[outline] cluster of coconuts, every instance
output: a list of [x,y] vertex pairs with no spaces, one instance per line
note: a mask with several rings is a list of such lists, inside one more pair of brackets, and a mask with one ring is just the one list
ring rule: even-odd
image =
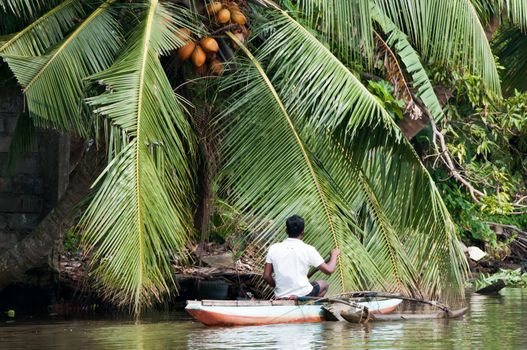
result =
[[211,74],[220,75],[223,73],[223,64],[216,58],[216,54],[219,50],[218,42],[213,37],[204,37],[197,41],[192,41],[192,34],[189,29],[184,28],[179,30],[180,36],[185,40],[186,44],[178,49],[178,56],[182,61],[191,60],[197,72],[202,74],[206,72],[206,66],[205,64],[208,58]]
[[[197,74],[204,75],[209,72],[215,75],[222,75],[224,70],[223,64],[216,58],[216,54],[219,50],[218,42],[213,37],[204,37],[196,41],[193,37],[191,31],[185,28],[180,28],[178,35],[186,44],[178,49],[178,56],[182,61],[191,60]],[[247,19],[236,2],[225,0],[223,1],[212,1],[206,7],[206,11],[211,18],[221,27],[231,24],[238,24],[237,28],[233,30],[235,36],[243,43],[248,33],[246,26]]]
[[[247,19],[237,3],[231,0],[225,0],[223,1],[212,1],[206,8],[209,17],[213,17],[218,26],[223,26],[237,24],[237,28],[230,28],[233,33],[241,43],[244,43],[246,38],[250,34],[246,26]],[[237,43],[232,43],[233,47],[237,48]]]
[[245,25],[247,21],[246,17],[235,2],[226,2],[212,1],[206,8],[208,14],[215,17],[216,21],[221,25],[226,25],[230,23],[237,24],[241,26]]

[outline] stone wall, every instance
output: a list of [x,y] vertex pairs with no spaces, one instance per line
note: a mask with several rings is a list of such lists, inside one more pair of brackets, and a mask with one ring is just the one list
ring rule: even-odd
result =
[[[17,85],[12,80],[0,87],[0,251],[10,247],[36,227],[40,221],[54,206],[67,184],[68,169],[64,169],[69,158],[69,139],[52,131],[39,131],[31,151],[24,158],[20,159],[15,170],[10,175],[6,171],[6,165],[10,143],[14,132],[18,116],[24,109],[24,100]],[[66,181],[62,180],[65,175]]]

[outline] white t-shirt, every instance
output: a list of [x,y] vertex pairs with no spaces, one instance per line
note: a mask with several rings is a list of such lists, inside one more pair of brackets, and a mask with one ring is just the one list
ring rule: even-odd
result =
[[275,280],[276,284],[275,291],[276,297],[287,297],[292,295],[299,296],[304,296],[310,293],[313,288],[308,279],[307,275],[310,267],[318,267],[325,261],[313,246],[306,244],[301,239],[289,238],[282,242],[271,245],[266,258],[266,263],[272,264],[275,275]]

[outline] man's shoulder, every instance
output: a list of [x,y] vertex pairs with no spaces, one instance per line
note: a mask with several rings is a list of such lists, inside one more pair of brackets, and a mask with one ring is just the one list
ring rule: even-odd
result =
[[274,243],[269,246],[269,249],[275,248],[280,246],[282,243],[283,242],[276,242]]
[[273,251],[277,249],[280,249],[281,245],[282,242],[277,242],[272,244],[271,244],[268,249],[269,252]]

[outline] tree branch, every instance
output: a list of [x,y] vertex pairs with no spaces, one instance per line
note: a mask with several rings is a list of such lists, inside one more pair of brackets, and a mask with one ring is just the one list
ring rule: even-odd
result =
[[[438,152],[439,156],[445,161],[443,162],[448,169],[451,175],[466,188],[469,192],[472,198],[476,203],[480,202],[479,198],[485,195],[483,192],[478,190],[469,182],[462,176],[452,160],[449,152],[447,148],[444,136],[438,129],[436,124],[432,117],[430,121],[433,131],[433,140],[434,146]],[[439,145],[438,147],[436,139],[439,139]]]

